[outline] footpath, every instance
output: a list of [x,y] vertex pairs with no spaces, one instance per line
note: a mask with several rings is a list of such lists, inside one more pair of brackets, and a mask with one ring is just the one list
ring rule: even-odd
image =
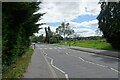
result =
[[56,78],[54,71],[53,73],[51,66],[50,68],[50,64],[49,64],[44,56],[45,55],[41,52],[43,51],[40,51],[40,50],[36,48],[34,51],[33,56],[32,54],[31,62],[30,62],[27,70],[26,73],[25,73],[23,78]]

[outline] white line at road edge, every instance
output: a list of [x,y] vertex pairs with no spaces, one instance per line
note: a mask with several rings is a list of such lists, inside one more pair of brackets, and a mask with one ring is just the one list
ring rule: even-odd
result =
[[44,53],[44,49],[42,54],[45,60],[48,65],[49,68],[52,73],[54,78],[58,78],[58,77],[52,67],[47,60],[45,56],[48,55]]
[[44,52],[43,50],[44,55],[50,59],[51,59],[51,63],[52,67],[56,68],[58,70],[64,74],[66,79],[69,80],[68,74],[67,74],[62,70],[54,65],[53,64],[53,59],[47,56],[48,55],[44,53]]
[[110,67],[99,64],[89,61],[85,60],[81,57],[78,57],[74,55],[72,55],[68,53],[65,54],[76,57],[85,62],[99,66],[110,69],[118,73],[120,73],[120,71],[117,70],[113,68],[110,68]]

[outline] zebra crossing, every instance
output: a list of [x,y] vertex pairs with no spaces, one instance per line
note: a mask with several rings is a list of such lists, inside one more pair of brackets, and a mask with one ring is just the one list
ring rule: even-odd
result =
[[54,49],[66,49],[61,47],[56,47],[48,48],[44,48],[38,47],[38,49],[42,49],[47,50],[47,49],[51,50]]

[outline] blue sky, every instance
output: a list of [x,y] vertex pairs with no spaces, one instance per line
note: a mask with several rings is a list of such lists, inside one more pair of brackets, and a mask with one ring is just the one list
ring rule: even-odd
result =
[[[97,16],[89,15],[82,15],[84,16],[79,16],[72,20],[70,21],[80,23],[81,22],[88,21],[95,20]],[[47,25],[54,26],[58,26],[62,23],[60,22],[53,22],[51,23],[46,23]]]
[[83,16],[79,16],[71,21],[75,22],[79,22],[78,23],[85,21],[88,21],[95,20],[97,16],[89,15],[81,15]]
[[[71,0],[73,2],[65,2],[62,0],[61,0],[57,2],[53,1],[54,2],[44,2],[45,1],[43,0],[43,2],[40,6],[42,8],[37,12],[46,12],[46,14],[41,18],[43,19],[37,22],[40,23],[46,23],[46,24],[39,27],[46,27],[50,26],[51,29],[54,33],[56,29],[63,21],[70,23],[71,28],[74,30],[76,35],[87,37],[88,36],[94,36],[96,35],[95,30],[96,30],[98,26],[98,22],[96,18],[99,14],[100,10],[100,6],[96,0],[79,0],[78,2],[74,2],[74,0],[73,1]],[[37,32],[37,35],[44,34],[45,36],[45,32],[44,29],[42,30],[40,30],[38,34]],[[93,1],[95,2],[92,2]]]

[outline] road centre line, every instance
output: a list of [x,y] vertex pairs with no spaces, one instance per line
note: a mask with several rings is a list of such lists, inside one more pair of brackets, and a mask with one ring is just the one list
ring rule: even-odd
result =
[[48,48],[51,49],[53,48]]
[[110,69],[119,73],[120,73],[120,71],[117,70],[113,68],[110,68]]
[[83,61],[85,61],[83,58],[79,57],[77,57]]
[[120,73],[120,71],[117,70],[113,68],[111,68],[108,66],[106,66],[99,64],[89,61],[85,60],[81,57],[77,57],[77,56],[66,53],[68,55],[76,57],[80,59],[85,62],[99,66],[110,69],[116,72]]
[[101,56],[107,58],[117,59],[120,60],[119,58],[117,58],[109,56],[103,55],[92,53],[86,53],[92,55],[96,55]]
[[[91,53],[85,53],[91,55],[96,55],[104,57],[109,58],[120,60],[120,58],[113,57],[105,55],[102,55],[90,52]],[[71,50],[71,49],[70,48],[70,50]],[[84,50],[84,52],[85,52],[85,51]]]

